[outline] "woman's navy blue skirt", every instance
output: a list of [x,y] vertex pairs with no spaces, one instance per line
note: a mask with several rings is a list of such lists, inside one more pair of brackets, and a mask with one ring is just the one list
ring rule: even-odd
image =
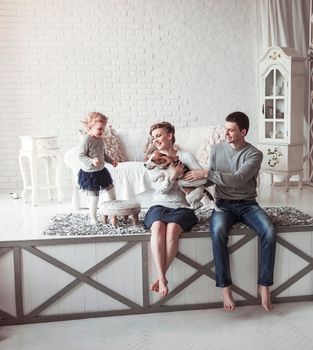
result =
[[111,176],[109,172],[106,168],[101,169],[103,170],[92,172],[86,172],[80,169],[80,170],[78,174],[78,182],[80,186],[81,189],[85,190],[98,192],[98,191],[107,189],[108,188],[113,186],[113,181]]
[[144,228],[149,229],[155,221],[160,221],[164,223],[175,223],[180,225],[184,231],[189,229],[199,221],[193,210],[189,208],[177,208],[175,209],[166,207],[159,205],[151,206],[144,219]]

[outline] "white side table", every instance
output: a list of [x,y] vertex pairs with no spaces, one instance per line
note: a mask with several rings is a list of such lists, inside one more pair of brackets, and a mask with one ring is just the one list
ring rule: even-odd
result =
[[[59,150],[57,136],[41,136],[37,137],[33,136],[20,136],[21,144],[21,148],[19,154],[19,162],[23,183],[23,189],[22,196],[25,202],[27,202],[26,194],[29,189],[31,192],[31,201],[34,207],[37,205],[37,197],[38,189],[48,190],[49,198],[51,200],[53,199],[51,190],[56,190],[59,204],[63,201],[63,194],[61,188],[61,178],[62,156]],[[47,185],[39,188],[38,183],[38,177],[37,172],[38,164],[37,162],[38,158],[44,158],[46,162]],[[25,162],[24,160],[28,160],[30,168],[30,178],[29,178]]]
[[[271,186],[279,185],[280,184],[284,184],[285,188],[286,193],[287,192],[289,191],[290,183],[290,178],[295,175],[298,175],[299,180],[298,183],[298,187],[301,191],[303,188],[303,169],[292,171],[282,171],[274,170],[270,171],[266,169],[267,170],[263,170],[264,173],[268,173],[270,174],[271,182]],[[274,182],[274,175],[284,176],[284,181],[279,183],[280,182]]]

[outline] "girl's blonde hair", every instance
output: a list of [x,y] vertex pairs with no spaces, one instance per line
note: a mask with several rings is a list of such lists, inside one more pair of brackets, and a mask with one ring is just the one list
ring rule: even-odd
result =
[[106,123],[108,120],[108,118],[104,115],[98,112],[91,112],[86,116],[85,120],[82,121],[85,125],[86,130],[89,130],[95,123],[100,122]]

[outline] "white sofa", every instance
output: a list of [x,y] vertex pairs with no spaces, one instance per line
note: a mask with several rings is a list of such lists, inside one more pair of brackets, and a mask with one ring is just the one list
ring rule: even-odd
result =
[[[148,130],[142,129],[118,129],[116,133],[120,146],[121,150],[125,155],[128,161],[120,162],[118,166],[114,168],[109,164],[106,165],[112,176],[117,196],[117,199],[134,199],[140,202],[143,207],[150,207],[153,192],[146,168],[144,166],[144,149],[149,135]],[[190,151],[196,158],[202,166],[208,165],[208,157],[211,145],[220,142],[224,139],[224,128],[220,126],[177,128],[175,133],[176,143],[179,149]],[[71,168],[73,179],[73,186],[72,205],[73,211],[81,208],[88,207],[88,198],[83,192],[79,190],[77,183],[77,175],[80,168],[80,162],[78,158],[78,146],[72,148],[65,153],[64,158],[66,165]],[[106,200],[105,192],[100,198],[99,204]]]

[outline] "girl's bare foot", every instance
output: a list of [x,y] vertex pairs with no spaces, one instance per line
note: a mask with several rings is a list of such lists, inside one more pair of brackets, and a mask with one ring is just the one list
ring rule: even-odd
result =
[[168,283],[166,279],[159,279],[159,293],[160,297],[165,297],[168,293],[169,290],[168,289],[167,285]]
[[269,287],[267,286],[260,285],[259,288],[259,293],[261,298],[261,302],[263,307],[266,311],[271,311],[273,310],[273,306],[271,301],[271,297],[269,289]]
[[222,294],[224,306],[224,309],[227,311],[233,311],[235,308],[235,303],[232,296],[232,292],[230,288],[231,287],[224,287],[226,288],[222,288]]

